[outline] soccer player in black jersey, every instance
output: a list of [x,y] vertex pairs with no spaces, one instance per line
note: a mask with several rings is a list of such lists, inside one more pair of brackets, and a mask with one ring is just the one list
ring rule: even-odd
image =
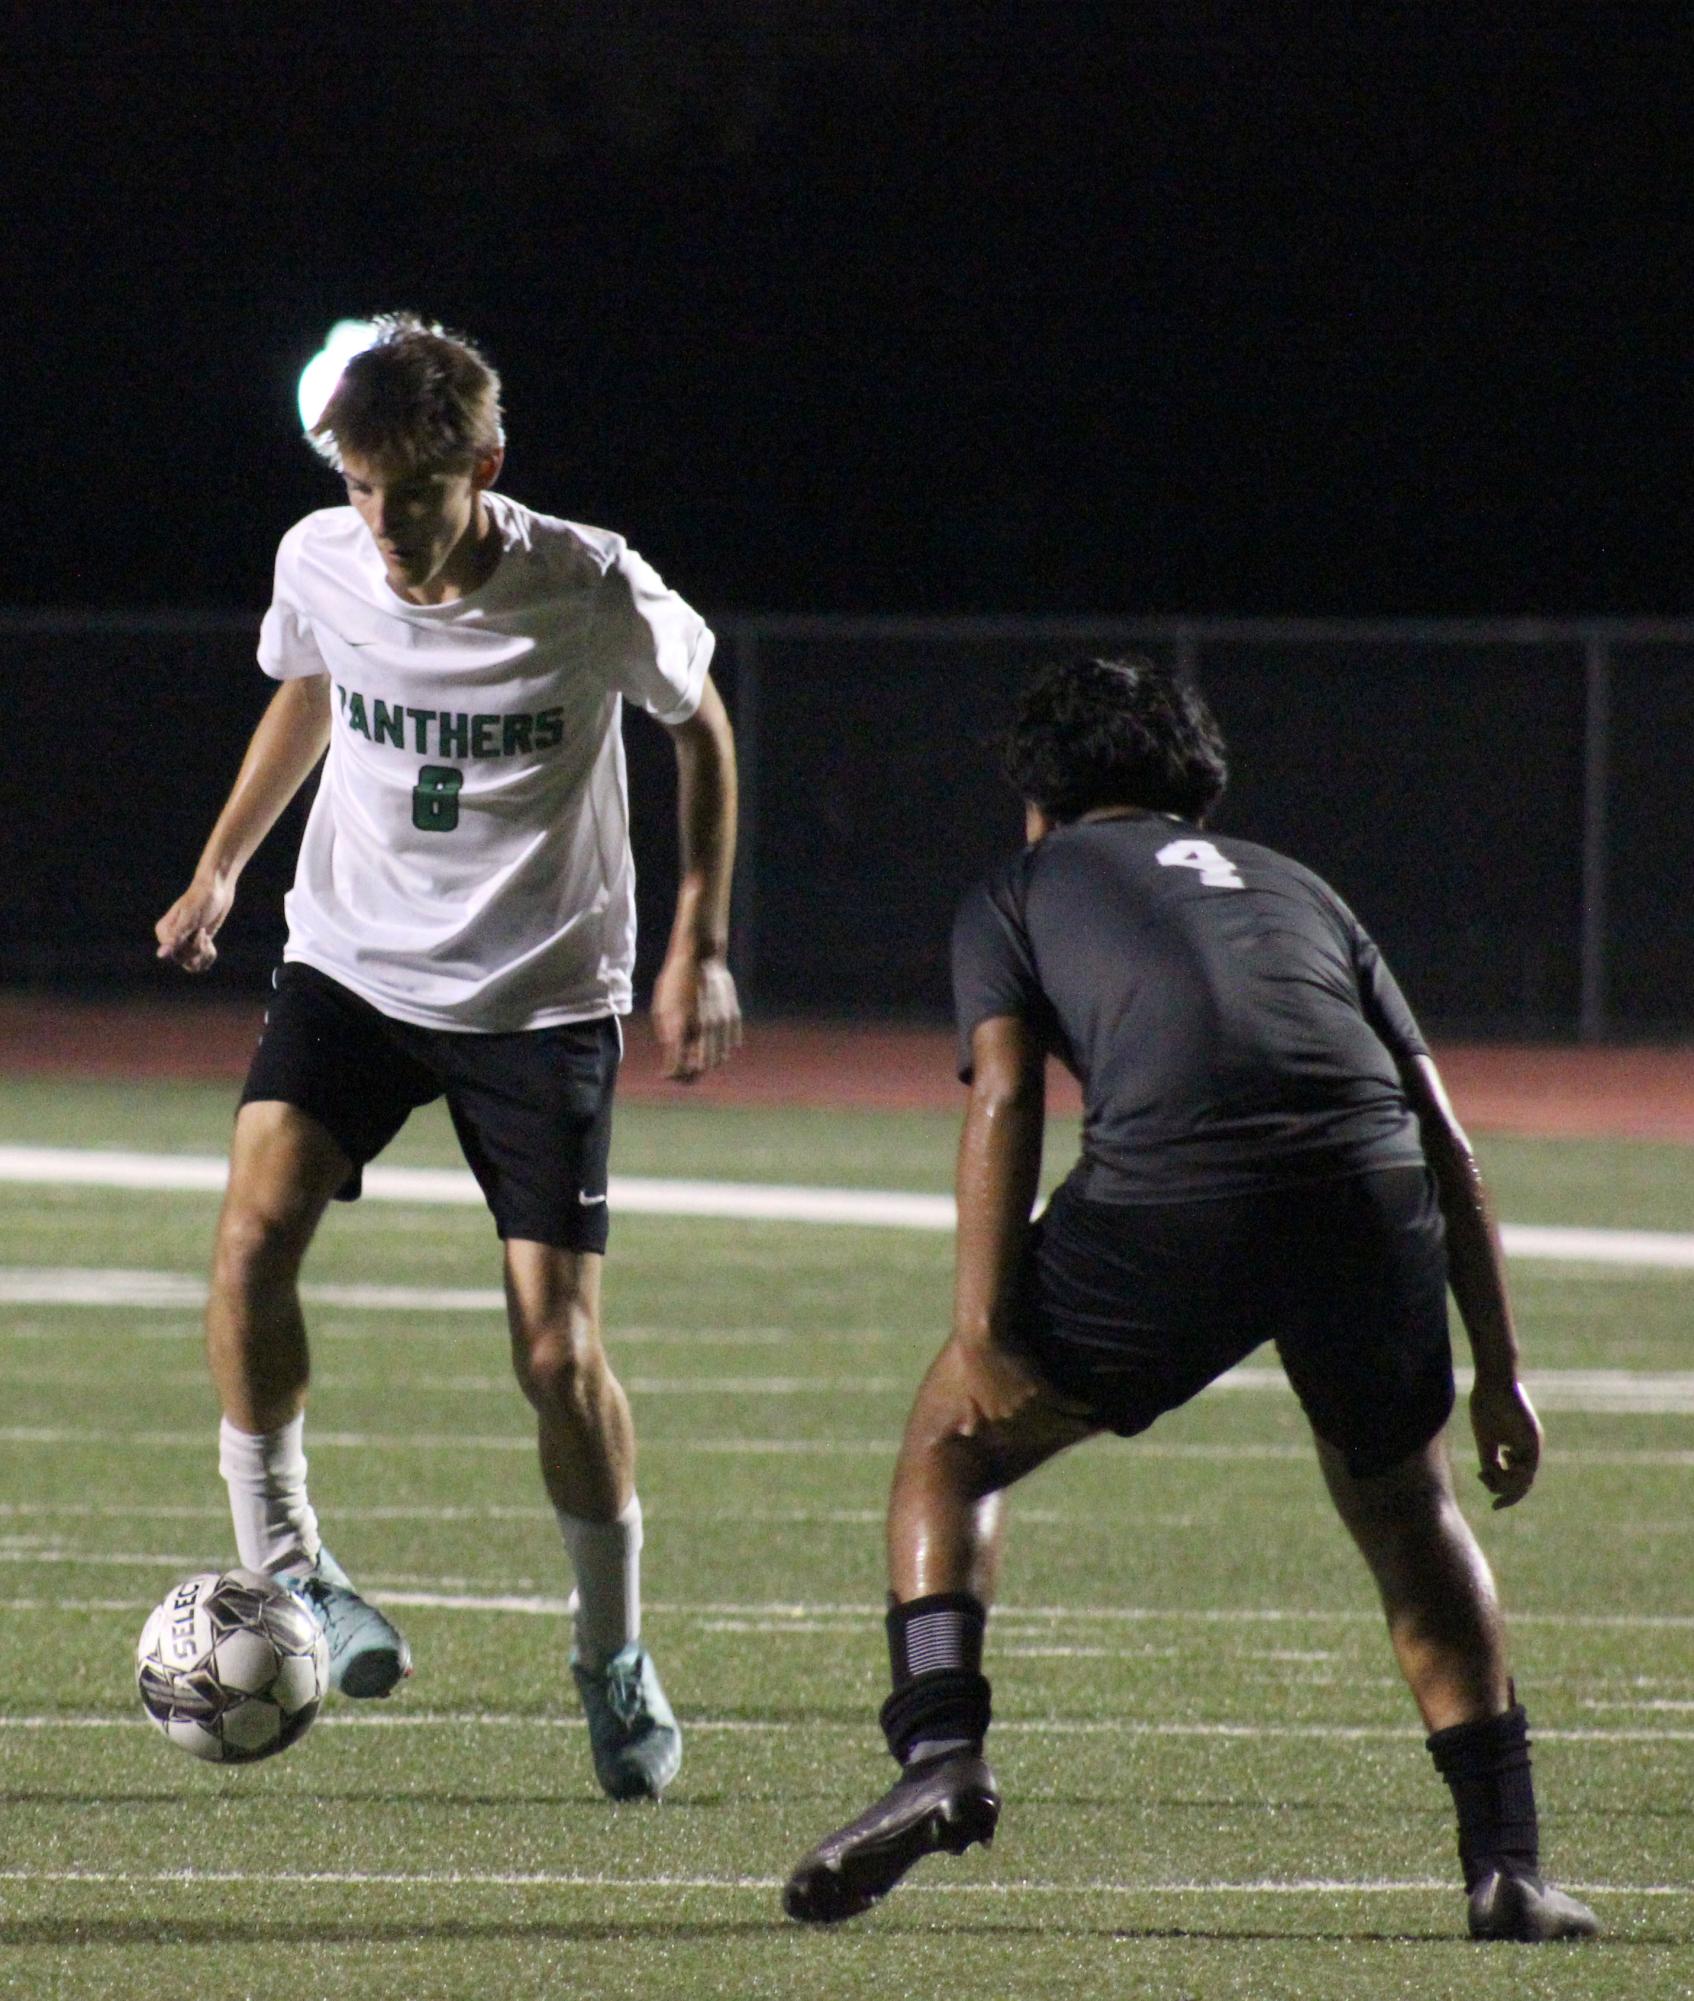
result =
[[[957,1163],[958,1226],[953,1330],[920,1387],[902,1443],[888,1513],[892,1690],[880,1720],[903,1777],[877,1804],[816,1846],[789,1878],[784,1908],[802,1922],[831,1923],[868,1909],[923,1855],[992,1839],[1001,1796],[982,1754],[991,1698],[980,1660],[1001,1542],[1000,1492],[1059,1451],[1103,1430],[1134,1435],[1270,1339],[1305,1408],[1329,1493],[1377,1581],[1395,1653],[1455,1802],[1471,1935],[1530,1941],[1593,1935],[1593,1913],[1541,1879],[1526,1720],[1509,1677],[1500,1609],[1487,1562],[1455,1501],[1444,1431],[1455,1398],[1445,1299],[1450,1285],[1475,1358],[1470,1410],[1484,1484],[1498,1509],[1522,1500],[1537,1473],[1541,1430],[1523,1387],[1498,1235],[1477,1165],[1408,1007],[1376,948],[1335,892],[1295,861],[1248,842],[1201,832],[1227,778],[1222,740],[1198,692],[1170,671],[1132,659],[1077,661],[1047,669],[1026,689],[1006,743],[1006,769],[1025,804],[1028,846],[964,899],[952,941],[961,1075],[971,1088]],[[1083,1156],[1033,1225],[1043,1134],[1045,1060],[1051,1050],[1079,1076],[1085,1097]]]

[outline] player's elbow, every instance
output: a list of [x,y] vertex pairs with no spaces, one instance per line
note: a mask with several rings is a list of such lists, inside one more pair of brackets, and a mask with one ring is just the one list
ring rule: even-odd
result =
[[715,686],[708,676],[702,687],[700,699],[693,713],[681,721],[666,725],[679,757],[734,767],[734,732],[726,708]]
[[1423,1151],[1438,1184],[1444,1188],[1450,1185],[1471,1185],[1479,1179],[1479,1168],[1467,1135],[1450,1113],[1433,1108],[1421,1115],[1419,1129]]
[[1045,1064],[1043,1051],[1026,1023],[1019,1016],[993,1016],[976,1025],[971,1037],[971,1109],[974,1114],[998,1117],[1031,1108],[1042,1109],[1045,1085]]
[[1042,1109],[1044,1092],[1042,1073],[1019,1068],[993,1072],[976,1071],[971,1087],[970,1108],[973,1114],[992,1123],[999,1123],[1034,1112],[1038,1117]]

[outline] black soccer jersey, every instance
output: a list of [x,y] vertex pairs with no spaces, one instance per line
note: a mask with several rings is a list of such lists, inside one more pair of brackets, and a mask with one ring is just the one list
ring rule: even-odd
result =
[[963,899],[953,933],[953,976],[961,1076],[969,1082],[971,1031],[997,1014],[1023,1017],[1083,1083],[1084,1153],[1071,1179],[1076,1192],[1094,1201],[1185,1201],[1423,1162],[1418,1129],[1401,1086],[1396,1061],[1427,1052],[1409,1007],[1377,949],[1340,898],[1310,870],[1271,850],[1152,814],[1062,826],[984,880]]

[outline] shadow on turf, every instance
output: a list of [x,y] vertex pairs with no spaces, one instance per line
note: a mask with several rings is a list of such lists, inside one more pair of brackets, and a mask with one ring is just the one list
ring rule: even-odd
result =
[[352,1920],[310,1925],[277,1921],[244,1922],[235,1920],[176,1923],[142,1919],[90,1920],[43,1919],[0,1924],[0,1947],[58,1947],[270,1945],[398,1945],[420,1943],[488,1942],[613,1943],[639,1938],[684,1943],[760,1937],[779,1929],[793,1930],[782,1920],[646,1924],[442,1921],[437,1923],[371,1923]]
[[[1200,1811],[1229,1813],[1241,1818],[1261,1818],[1285,1814],[1307,1814],[1334,1818],[1350,1814],[1353,1810],[1346,1799],[1221,1798],[1162,1798],[1148,1797],[1142,1807],[1149,1818],[1161,1812],[1174,1813]],[[1089,1794],[1057,1791],[1019,1792],[1017,1803],[1020,1815],[1027,1807],[1066,1809],[1122,1808],[1122,1793]],[[1433,1810],[1424,1817],[1445,1820],[1449,1813],[1444,1809],[1438,1814]]]
[[[1267,1928],[1148,1926],[1088,1926],[1043,1924],[1036,1928],[1001,1924],[923,1925],[922,1931],[966,1938],[1029,1938],[1036,1929],[1042,1938],[1064,1938],[1126,1944],[1168,1942],[1206,1944],[1260,1943],[1350,1945],[1426,1945],[1462,1948],[1466,1953],[1511,1951],[1505,1944],[1478,1945],[1460,1930]],[[1691,1941],[1686,1933],[1633,1931],[1626,1936],[1611,1935],[1562,1948],[1586,1959],[1596,1952],[1645,1947],[1686,1947]]]

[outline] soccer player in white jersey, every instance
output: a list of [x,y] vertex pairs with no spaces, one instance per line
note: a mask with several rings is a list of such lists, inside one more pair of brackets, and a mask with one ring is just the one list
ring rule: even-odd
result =
[[350,1697],[386,1696],[411,1669],[409,1647],[391,1621],[357,1594],[322,1542],[307,1492],[302,1420],[309,1365],[297,1274],[327,1203],[357,1196],[361,1172],[417,1106],[443,1096],[502,1237],[514,1369],[537,1415],[541,1470],[574,1570],[577,1604],[572,1667],[586,1710],[597,1777],[612,1798],[657,1797],[680,1764],[681,1736],[639,1632],[640,1516],[629,1405],[602,1349],[600,1315],[611,1099],[631,990],[635,923],[620,712],[632,700],[670,733],[678,762],[682,850],[677,913],[652,1003],[667,1074],[685,1081],[721,1063],[741,1037],[737,996],[725,958],[736,801],[732,732],[709,673],[712,632],[616,534],[541,515],[493,490],[504,452],[498,379],[474,347],[408,315],[391,316],[348,366],[310,436],[344,478],[348,504],[312,513],[283,537],[258,660],[278,684],[186,892],[158,922],[158,954],[192,973],[211,966],[242,869],[321,758],[326,760],[287,903],[288,943],[235,1126],[207,1318],[210,1363],[223,1408],[219,1450],[243,1564],[281,1576],[325,1624],[335,1685]]

